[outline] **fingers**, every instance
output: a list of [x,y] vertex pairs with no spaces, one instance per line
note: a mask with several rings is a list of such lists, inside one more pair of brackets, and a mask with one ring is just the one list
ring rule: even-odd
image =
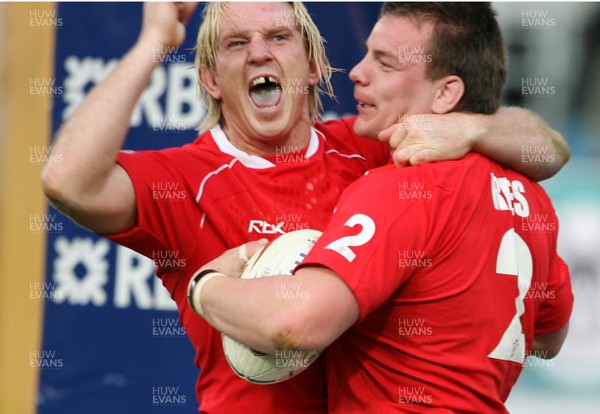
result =
[[413,145],[395,151],[393,155],[394,162],[396,166],[401,167],[408,165],[418,165],[424,163],[439,161],[444,159],[438,150],[428,147]]
[[179,9],[179,21],[186,25],[198,6],[198,2],[176,2]]
[[186,31],[185,26],[193,13],[197,5],[189,3],[173,3],[151,2],[144,4],[142,30],[140,37],[148,39],[154,44],[158,46],[177,46],[181,45],[185,38]]
[[244,245],[239,246],[238,249],[239,250],[238,257],[244,261],[248,261],[247,250],[245,243]]
[[387,142],[388,146],[393,149],[397,148],[403,144],[407,138],[410,130],[407,126],[405,122],[400,122],[387,128],[380,133],[378,137],[379,141]]
[[424,162],[424,157],[430,149],[420,144],[411,144],[409,145],[405,145],[397,148],[393,155],[394,164],[398,167],[403,167],[409,165],[417,165]]
[[226,251],[217,258],[208,263],[205,267],[214,269],[228,276],[239,277],[241,274],[249,259],[268,243],[268,239],[262,239],[250,242],[228,250]]
[[394,164],[398,167],[403,167],[410,164],[410,157],[412,153],[409,148],[404,148],[402,149],[397,149],[393,154],[393,158]]
[[393,124],[379,133],[377,138],[379,139],[377,140],[384,142],[388,142],[398,127],[398,124]]
[[402,146],[402,145],[406,140],[409,136],[410,129],[405,122],[401,122],[396,125],[396,129],[390,139],[388,143],[389,146],[394,149]]
[[411,155],[409,161],[410,165],[418,165],[420,164],[434,161],[433,155],[434,156],[435,155],[433,150],[429,149],[424,149],[419,151],[418,151]]
[[252,241],[238,247],[238,257],[245,262],[257,252],[264,246],[268,243],[268,240],[264,238],[256,241]]
[[419,135],[410,131],[403,125],[398,128],[397,132],[392,139],[395,144],[389,146],[395,149],[393,156],[394,163],[397,167],[401,167],[409,165],[416,165],[411,163],[414,155],[423,149],[423,148],[418,139]]
[[249,262],[249,259],[254,257],[268,242],[267,239],[261,239],[259,240],[246,243],[228,251],[222,255],[219,259],[222,262],[218,265],[225,269],[228,275],[236,277],[240,277],[244,269]]

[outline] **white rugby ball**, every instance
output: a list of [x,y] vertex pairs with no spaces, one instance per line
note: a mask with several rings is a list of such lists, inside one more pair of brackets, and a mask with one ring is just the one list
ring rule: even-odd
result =
[[[307,352],[292,350],[278,351],[275,355],[262,353],[251,348],[223,334],[222,343],[225,355],[230,366],[239,377],[256,384],[274,384],[291,378],[303,371],[319,356],[320,351]],[[291,275],[294,269],[304,258],[312,248],[322,233],[316,230],[304,229],[286,233],[268,244],[252,256],[247,263],[240,278],[249,279],[280,275]],[[283,284],[274,294],[279,295],[283,298],[292,295],[297,298],[307,294],[291,280],[289,284]]]

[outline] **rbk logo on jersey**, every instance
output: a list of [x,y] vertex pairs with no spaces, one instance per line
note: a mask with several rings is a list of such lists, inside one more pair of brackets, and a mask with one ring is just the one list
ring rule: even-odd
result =
[[276,225],[271,224],[265,221],[259,220],[250,220],[249,225],[248,232],[250,233],[254,232],[262,234],[275,234],[279,233],[282,234],[286,234],[282,229],[284,222],[277,223]]

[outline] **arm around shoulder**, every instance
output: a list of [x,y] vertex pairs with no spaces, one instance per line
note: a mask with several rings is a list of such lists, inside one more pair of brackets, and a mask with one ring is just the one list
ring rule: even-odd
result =
[[568,160],[570,156],[569,146],[561,135],[550,127],[537,115],[523,108],[511,107],[502,107],[492,115],[458,112],[452,112],[441,114],[421,114],[413,120],[409,118],[379,133],[379,139],[385,141],[389,140],[389,144],[395,151],[393,155],[396,166],[415,165],[427,162],[450,160],[462,158],[468,151],[475,151],[534,180],[539,181],[549,178],[556,174]]
[[483,128],[479,130],[481,134],[475,140],[473,150],[481,153],[512,169],[521,173],[536,181],[547,179],[556,174],[566,163],[570,157],[570,148],[560,133],[554,130],[540,117],[534,113],[523,108],[513,107],[502,107],[493,115],[479,115]]

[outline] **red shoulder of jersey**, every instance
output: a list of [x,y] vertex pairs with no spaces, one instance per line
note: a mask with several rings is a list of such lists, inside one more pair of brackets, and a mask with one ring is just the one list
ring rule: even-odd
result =
[[388,147],[380,141],[360,136],[355,133],[353,127],[356,120],[356,116],[352,117],[337,119],[315,124],[315,128],[322,133],[326,141],[329,141],[329,150],[333,150],[350,154],[361,154],[367,161],[369,168],[373,168],[380,167],[387,164],[390,160],[390,156]]
[[[539,185],[477,154],[470,154],[462,160],[429,164],[399,169],[389,166],[373,170],[349,187],[341,198],[333,217],[318,243],[301,265],[319,264],[330,268],[340,275],[354,292],[361,310],[361,318],[380,305],[414,273],[427,274],[429,269],[435,269],[434,258],[452,252],[457,269],[443,278],[432,278],[427,292],[415,291],[413,299],[408,294],[403,300],[408,301],[439,298],[457,293],[473,282],[477,274],[473,273],[468,278],[463,272],[460,278],[452,277],[461,273],[461,264],[474,261],[469,252],[455,248],[456,239],[489,247],[490,257],[498,250],[499,236],[484,230],[499,217],[503,218],[506,229],[514,228],[531,248],[547,252],[552,257],[556,256],[556,242],[557,220],[550,201]],[[540,273],[553,274],[554,288],[558,293],[560,285],[564,291],[562,310],[547,330],[557,329],[569,318],[571,298],[566,266],[550,265],[548,260],[540,260]],[[546,234],[528,231],[528,220],[543,220],[556,231]]]
[[[220,151],[211,137],[210,131],[198,137],[194,142],[181,147],[158,150],[133,151],[125,150],[121,151],[117,161],[125,170],[132,181],[136,197],[137,215],[138,224],[133,228],[118,234],[103,235],[118,243],[131,248],[149,257],[154,251],[179,244],[174,238],[186,238],[185,230],[179,223],[194,220],[190,213],[195,209],[195,198],[201,183],[197,179],[233,161],[233,157]],[[171,229],[178,228],[179,232],[178,236]]]

